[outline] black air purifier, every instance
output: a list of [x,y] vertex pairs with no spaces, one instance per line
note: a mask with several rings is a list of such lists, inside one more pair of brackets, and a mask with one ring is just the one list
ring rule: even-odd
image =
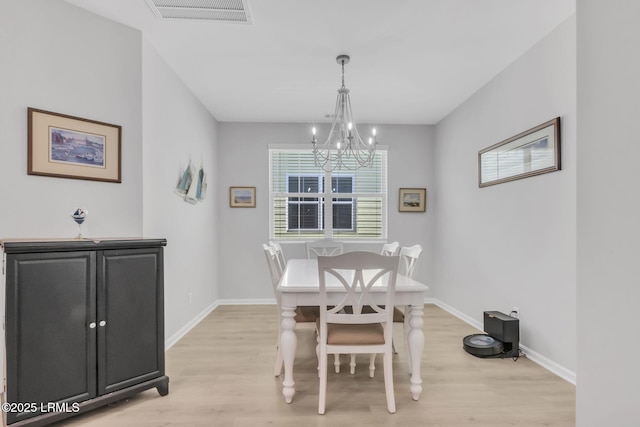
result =
[[510,357],[517,358],[519,355],[519,319],[497,311],[484,311],[484,330],[487,334],[475,334],[467,336],[463,339],[463,346],[464,350],[473,355],[479,357],[490,358],[503,358]]

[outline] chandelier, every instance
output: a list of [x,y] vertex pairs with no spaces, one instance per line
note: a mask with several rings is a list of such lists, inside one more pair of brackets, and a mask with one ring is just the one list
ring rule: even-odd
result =
[[312,141],[314,158],[317,166],[328,172],[338,169],[347,169],[354,170],[363,167],[371,166],[375,155],[376,142],[376,129],[372,128],[372,134],[366,142],[362,140],[356,127],[353,117],[349,92],[344,83],[344,67],[350,60],[349,55],[339,55],[335,61],[342,66],[342,85],[338,90],[333,121],[329,135],[324,143],[319,143],[317,139],[317,129],[312,127]]

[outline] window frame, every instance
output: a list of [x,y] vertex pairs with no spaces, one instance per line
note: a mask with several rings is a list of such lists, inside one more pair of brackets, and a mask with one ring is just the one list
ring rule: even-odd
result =
[[[314,167],[307,156],[312,154],[308,145],[292,144],[268,144],[268,169],[269,179],[268,183],[269,205],[269,239],[282,242],[302,242],[322,238],[338,238],[343,241],[366,242],[378,242],[387,240],[387,223],[389,215],[388,190],[388,146],[377,145],[378,165],[373,174],[358,172],[362,170],[345,169],[327,172],[319,168],[310,172]],[[325,229],[292,229],[288,231],[288,215],[289,197],[307,198],[312,194],[318,197],[318,206],[324,206],[323,219]],[[288,176],[323,176],[325,182],[335,176],[352,176],[352,193],[289,193],[283,190],[289,189]],[[352,204],[352,228],[333,230],[333,204],[342,204],[345,203]],[[289,154],[294,167],[289,170],[287,160]],[[349,198],[349,201],[339,201],[340,198]],[[278,169],[278,176],[274,176],[274,169]],[[281,182],[274,188],[274,182]],[[334,237],[334,231],[339,236]],[[348,197],[339,197],[343,194]],[[361,229],[361,224],[366,224]]]

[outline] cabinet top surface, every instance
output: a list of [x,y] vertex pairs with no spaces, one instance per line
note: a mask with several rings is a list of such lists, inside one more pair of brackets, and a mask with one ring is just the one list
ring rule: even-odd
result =
[[7,253],[13,253],[34,252],[58,250],[68,251],[73,250],[95,250],[125,248],[144,248],[151,247],[166,246],[166,239],[162,238],[96,238],[92,239],[88,238],[78,239],[35,239],[0,239],[0,247]]

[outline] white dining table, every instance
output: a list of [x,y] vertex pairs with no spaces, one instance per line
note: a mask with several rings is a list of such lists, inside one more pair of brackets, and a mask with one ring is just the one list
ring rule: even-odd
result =
[[[295,311],[297,306],[318,306],[320,302],[318,266],[316,259],[291,259],[287,263],[277,289],[281,294],[282,318],[280,347],[282,352],[284,365],[283,394],[287,403],[291,403],[295,394],[295,383],[293,377],[293,369],[297,345]],[[405,316],[408,316],[407,326],[409,330],[406,336],[408,343],[410,374],[410,391],[414,400],[418,400],[422,392],[421,365],[421,358],[424,347],[423,320],[424,299],[429,286],[402,275],[398,274],[396,282],[395,305],[405,305]],[[327,304],[338,304],[346,292],[343,286],[337,284],[333,286],[327,283]],[[375,284],[371,295],[375,304],[384,304],[385,292],[375,292]]]

